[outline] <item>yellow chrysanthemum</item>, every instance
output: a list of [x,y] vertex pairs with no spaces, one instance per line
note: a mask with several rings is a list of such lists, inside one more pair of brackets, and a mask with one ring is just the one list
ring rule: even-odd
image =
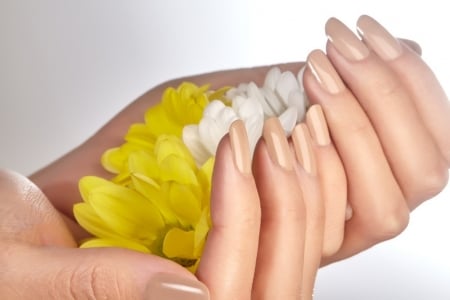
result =
[[211,178],[214,161],[213,156],[201,166],[196,164],[191,153],[181,140],[181,133],[184,126],[198,123],[202,117],[204,108],[214,99],[225,101],[224,95],[228,88],[224,88],[217,91],[209,91],[207,85],[199,87],[191,83],[184,82],[177,89],[169,88],[164,92],[161,102],[148,110],[145,115],[145,123],[131,125],[125,139],[125,143],[119,147],[107,150],[102,157],[102,163],[105,169],[116,175],[111,181],[92,176],[82,178],[79,184],[80,192],[84,202],[75,205],[74,214],[79,224],[94,236],[83,242],[81,247],[121,247],[157,255],[174,260],[192,271],[196,269],[210,225],[209,204]]
[[201,120],[204,108],[213,100],[218,99],[226,102],[224,94],[230,89],[225,87],[215,91],[209,91],[209,85],[204,85],[199,87],[192,83],[184,82],[176,89],[170,87],[165,90],[161,102],[149,109],[145,114],[145,124],[133,124],[130,128],[125,138],[126,143],[119,147],[106,151],[102,158],[102,164],[105,169],[111,172],[119,175],[116,181],[122,181],[128,178],[128,168],[127,164],[129,154],[135,151],[141,150],[146,151],[152,151],[157,137],[163,134],[168,134],[180,137],[184,126],[191,124],[196,124]]
[[152,150],[138,150],[130,152],[127,163],[130,181],[126,186],[93,176],[83,178],[80,182],[80,191],[84,202],[75,205],[74,214],[79,224],[95,236],[95,237],[84,242],[80,247],[123,247],[168,258],[178,262],[192,271],[196,269],[210,225],[209,202],[212,170],[214,162],[213,157],[200,168],[196,165],[192,156],[179,137],[172,135],[161,135],[156,140]]

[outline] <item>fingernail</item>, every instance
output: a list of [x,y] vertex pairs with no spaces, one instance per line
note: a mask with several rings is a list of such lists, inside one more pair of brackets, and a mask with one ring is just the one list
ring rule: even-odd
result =
[[263,137],[265,142],[266,142],[269,154],[273,162],[277,163],[279,166],[288,171],[293,170],[294,163],[284,131],[277,117],[273,117],[266,120],[264,124],[263,131]]
[[241,173],[246,174],[251,174],[251,158],[247,132],[244,124],[241,120],[237,120],[232,123],[229,130],[230,141],[233,154],[234,161],[237,168]]
[[347,203],[345,214],[345,220],[347,221],[351,219],[353,215],[353,210],[349,203]]
[[369,50],[359,38],[339,20],[335,18],[332,18],[327,21],[325,28],[326,33],[328,38],[340,53],[348,60],[353,61],[357,61],[361,60],[365,58],[369,55]]
[[367,44],[384,60],[392,60],[400,56],[402,52],[402,48],[398,40],[391,35],[388,31],[375,20],[369,16],[363,15],[358,19],[357,24],[357,30],[360,35]]
[[327,124],[321,106],[316,104],[316,105],[311,106],[306,115],[306,122],[310,131],[311,135],[313,139],[318,145],[323,146],[328,146],[331,142]]
[[205,285],[199,281],[190,279],[167,273],[160,273],[155,275],[147,285],[146,296],[146,300],[176,300],[180,299],[189,300],[209,300],[209,292]]
[[309,54],[307,59],[307,63],[314,77],[325,90],[332,94],[336,94],[345,90],[345,86],[343,82],[326,56],[321,50],[314,50]]
[[313,175],[317,174],[316,163],[315,158],[312,146],[312,142],[310,134],[306,124],[302,123],[297,125],[294,129],[292,133],[292,139],[297,160],[306,172]]

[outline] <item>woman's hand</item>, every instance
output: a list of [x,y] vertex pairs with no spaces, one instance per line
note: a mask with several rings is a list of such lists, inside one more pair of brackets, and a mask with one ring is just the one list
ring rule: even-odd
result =
[[154,256],[121,249],[76,249],[77,244],[61,217],[38,188],[27,179],[15,173],[4,171],[0,172],[0,261],[2,265],[0,295],[8,299],[168,299],[301,299],[311,299],[315,276],[320,263],[322,248],[324,213],[316,169],[316,163],[308,128],[303,124],[296,126],[290,146],[278,119],[274,118],[265,122],[263,139],[258,143],[253,164],[253,172],[248,140],[242,121],[236,121],[231,126],[229,135],[223,138],[218,149],[212,182],[211,204],[212,228],[209,234],[197,274],[198,280],[184,268],[170,261]]
[[[345,258],[399,234],[408,224],[409,212],[426,200],[438,194],[447,184],[450,161],[450,103],[431,70],[411,48],[394,38],[374,20],[367,16],[362,16],[358,21],[358,31],[362,37],[362,41],[338,20],[330,18],[325,27],[330,40],[327,46],[327,55],[317,49],[308,56],[308,67],[304,77],[304,84],[311,101],[322,106],[330,131],[333,144],[343,164],[348,183],[348,201],[353,210],[353,216],[345,225],[345,232],[340,249],[323,260],[324,264]],[[325,176],[334,169],[325,166],[319,172]],[[326,198],[326,203],[343,200]],[[325,244],[330,244],[326,235]]]

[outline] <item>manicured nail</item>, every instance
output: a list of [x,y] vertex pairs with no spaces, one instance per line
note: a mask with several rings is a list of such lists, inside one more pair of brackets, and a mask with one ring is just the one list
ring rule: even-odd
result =
[[308,129],[306,124],[302,123],[297,125],[294,129],[292,133],[292,139],[297,160],[301,165],[306,172],[313,175],[317,174],[316,163],[315,158],[312,146],[312,140]]
[[325,90],[332,94],[336,94],[345,90],[346,87],[336,71],[324,53],[320,50],[314,50],[309,54],[307,59],[307,63],[314,77]]
[[180,299],[189,300],[206,300],[210,299],[208,290],[204,284],[199,281],[177,276],[175,274],[159,273],[153,277],[147,286],[146,295],[146,300],[176,300]]
[[306,115],[306,122],[310,131],[311,135],[313,139],[318,145],[323,146],[328,146],[331,142],[327,124],[322,110],[321,106],[316,104],[310,107]]
[[325,28],[326,33],[328,38],[339,52],[348,60],[353,61],[357,61],[361,60],[365,58],[369,55],[369,50],[364,44],[349,28],[345,26],[342,22],[335,18],[332,18],[327,21]]
[[272,160],[284,169],[289,171],[293,169],[294,163],[284,131],[277,117],[273,117],[266,120],[264,124],[263,131],[263,137],[268,149],[269,154]]
[[251,174],[251,158],[247,132],[244,124],[242,120],[235,120],[231,125],[229,131],[230,140],[235,164],[237,168],[241,173],[246,174]]
[[392,60],[400,56],[402,52],[402,48],[398,40],[391,35],[388,31],[375,20],[367,15],[363,15],[358,19],[357,24],[357,30],[360,35],[367,44],[384,60]]

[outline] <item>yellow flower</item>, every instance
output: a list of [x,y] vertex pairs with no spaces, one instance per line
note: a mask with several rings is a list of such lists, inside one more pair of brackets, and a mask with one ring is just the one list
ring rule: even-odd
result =
[[204,108],[209,104],[211,100],[220,100],[227,102],[225,95],[229,88],[225,87],[215,91],[209,91],[209,85],[197,86],[194,83],[184,82],[176,89],[169,87],[164,92],[161,102],[147,110],[145,114],[145,124],[133,124],[126,135],[125,138],[126,143],[119,147],[110,149],[103,154],[101,161],[103,166],[106,170],[119,175],[112,181],[126,183],[129,178],[128,168],[127,164],[130,153],[137,151],[141,151],[151,152],[158,137],[163,134],[168,134],[181,137],[182,131],[185,126],[191,124],[198,124],[202,117]]
[[196,270],[210,225],[209,204],[212,168],[214,163],[213,157],[199,168],[195,163],[191,154],[178,136],[161,134],[156,140],[151,150],[147,149],[138,149],[130,152],[126,163],[130,180],[126,185],[91,176],[82,178],[80,182],[80,191],[84,202],[75,205],[74,214],[79,224],[95,236],[83,243],[80,247],[122,247],[146,253],[150,253],[174,260],[192,271]]

